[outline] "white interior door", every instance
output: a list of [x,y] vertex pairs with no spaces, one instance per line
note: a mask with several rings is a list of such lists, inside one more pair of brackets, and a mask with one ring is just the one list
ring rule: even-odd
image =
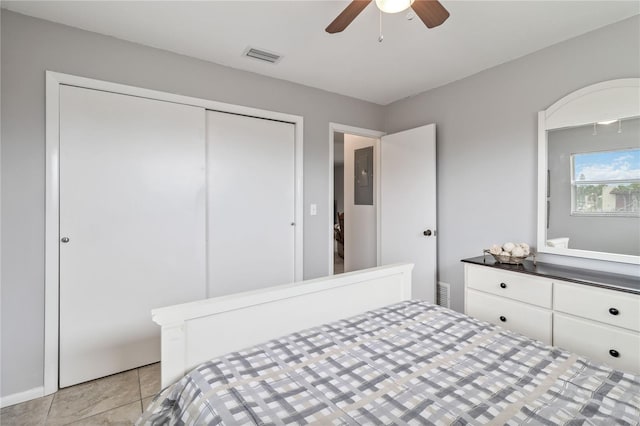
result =
[[381,263],[410,262],[415,264],[412,278],[413,286],[412,291],[413,297],[434,302],[436,291],[437,249],[436,228],[436,152],[435,123],[425,126],[381,137],[381,213],[380,228]]
[[[344,134],[344,141],[344,256],[344,272],[348,272],[377,266],[377,237],[376,212],[377,206],[376,193],[377,189],[375,172],[377,139],[354,135]],[[366,172],[364,164],[359,164],[361,170],[356,170],[355,151],[369,147],[373,147],[370,167],[373,167],[373,174],[369,174],[364,182],[361,175],[359,180],[357,175]],[[356,204],[356,189],[368,191],[372,191],[372,204]]]
[[160,333],[150,316],[150,309],[205,297],[206,288],[205,211],[205,109],[136,97],[61,85],[60,94],[60,289],[59,347],[60,351],[59,384],[64,387],[158,361],[160,357]]
[[209,174],[208,181],[208,231],[209,297],[216,296],[293,282],[295,278],[295,131],[294,124],[214,111],[207,111],[207,153]]

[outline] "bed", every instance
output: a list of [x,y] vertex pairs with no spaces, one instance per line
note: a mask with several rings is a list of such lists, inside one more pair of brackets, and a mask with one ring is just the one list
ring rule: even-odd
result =
[[[342,424],[346,425],[371,424],[640,424],[640,377],[614,369],[442,307],[418,300],[411,300],[410,265],[396,265],[257,292],[156,311],[154,316],[163,326],[163,356],[167,353],[166,338],[173,337],[174,350],[182,344],[178,363],[163,359],[163,385],[169,385],[154,399],[137,424]],[[224,329],[235,330],[233,322],[221,322],[224,326],[209,330],[208,338],[213,356],[199,362],[184,377],[175,367],[183,368],[195,359],[189,340],[200,340],[204,337],[191,332],[190,321],[212,324],[211,318],[220,315],[227,320],[233,312],[247,313],[257,311],[268,315],[252,317],[254,326],[266,321],[266,327],[257,326],[259,338],[288,329],[277,326],[271,331],[272,317],[290,315],[291,330],[248,345],[217,333]],[[354,295],[352,309],[335,296]],[[319,301],[335,301],[318,310]],[[352,312],[339,318],[325,319],[345,312]],[[292,310],[278,311],[283,303]],[[218,336],[224,349],[216,348]]]

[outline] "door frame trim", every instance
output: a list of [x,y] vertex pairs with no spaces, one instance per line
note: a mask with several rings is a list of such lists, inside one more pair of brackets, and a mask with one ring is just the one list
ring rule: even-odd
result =
[[122,94],[199,107],[206,109],[292,123],[295,128],[295,151],[294,155],[295,167],[295,232],[294,253],[295,281],[301,281],[303,277],[303,233],[304,229],[303,170],[303,116],[294,115],[186,96],[50,71],[46,70],[45,119],[45,291],[44,358],[44,381],[43,396],[56,392],[58,388],[59,348],[59,187],[59,158],[60,152],[59,129],[59,117],[60,85],[67,85]]
[[380,235],[380,201],[381,197],[380,188],[381,179],[380,174],[380,158],[381,138],[388,133],[375,130],[356,127],[333,122],[329,122],[329,179],[327,229],[330,229],[329,242],[328,275],[334,275],[334,264],[333,260],[334,246],[334,235],[333,230],[334,220],[333,216],[334,188],[334,132],[338,132],[375,139],[374,146],[374,169],[376,188],[376,259],[377,266],[380,266],[381,260]]

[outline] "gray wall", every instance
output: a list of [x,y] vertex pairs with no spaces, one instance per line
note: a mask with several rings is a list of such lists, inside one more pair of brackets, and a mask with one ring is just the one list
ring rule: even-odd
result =
[[334,165],[334,199],[337,203],[337,211],[340,213],[344,212],[344,165]]
[[570,237],[569,248],[640,256],[640,218],[636,216],[605,216],[571,215],[571,154],[579,153],[636,148],[640,148],[640,119],[624,120],[622,133],[618,133],[618,123],[598,127],[597,134],[593,135],[593,126],[589,125],[556,130],[548,132],[548,165],[550,172],[550,211],[547,238]]
[[337,202],[337,206],[338,212],[344,212],[344,134],[339,132],[334,132],[334,198]]
[[[567,41],[431,91],[393,103],[386,108],[384,131],[394,132],[430,123],[436,123],[437,138],[438,220],[438,266],[439,280],[451,284],[452,308],[463,311],[463,268],[460,259],[479,255],[493,243],[503,243],[507,241],[536,243],[537,139],[537,113],[572,91],[603,80],[640,76],[640,18],[637,16]],[[540,256],[543,260],[613,271],[639,274],[640,269],[632,266],[558,256]]]
[[[2,10],[1,34],[2,146],[2,195],[1,348],[1,395],[9,395],[43,385],[44,293],[44,207],[45,169],[44,119],[45,69],[174,93],[304,116],[304,178],[305,210],[304,237],[304,276],[308,278],[326,275],[329,261],[327,248],[330,243],[327,219],[334,206],[328,206],[329,122],[337,122],[365,128],[377,129],[381,127],[384,110],[381,106],[307,87],[242,71],[25,16]],[[310,202],[318,204],[318,216],[308,216]]]

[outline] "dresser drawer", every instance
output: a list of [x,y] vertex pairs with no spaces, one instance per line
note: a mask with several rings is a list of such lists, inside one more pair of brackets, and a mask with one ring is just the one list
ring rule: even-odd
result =
[[564,282],[554,282],[554,310],[621,327],[634,331],[640,331],[640,295]]
[[548,310],[532,306],[516,301],[469,289],[466,295],[467,299],[466,304],[467,310],[466,314],[474,317],[500,326],[527,336],[541,341],[547,344],[551,344],[552,322],[552,313]]
[[554,322],[553,329],[555,346],[571,351],[589,358],[603,362],[615,368],[639,374],[640,370],[640,333],[614,327],[591,321],[562,314],[554,313]]
[[532,276],[521,273],[498,270],[494,268],[465,264],[465,270],[467,287],[473,289],[524,302],[546,308],[551,308],[552,304],[552,281],[544,278]]

